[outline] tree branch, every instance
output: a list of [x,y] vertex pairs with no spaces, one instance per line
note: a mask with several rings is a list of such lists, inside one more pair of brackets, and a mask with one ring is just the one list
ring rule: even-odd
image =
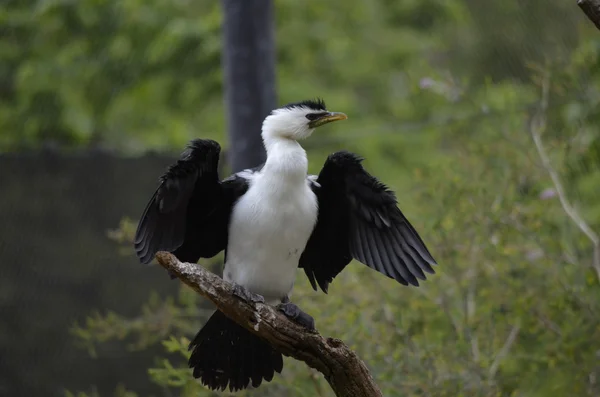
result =
[[553,166],[542,141],[542,135],[546,129],[546,117],[548,106],[550,87],[550,74],[546,73],[542,82],[542,95],[539,112],[533,118],[530,127],[530,133],[541,161],[543,167],[549,175],[553,183],[563,210],[572,221],[590,241],[593,247],[592,262],[592,266],[596,272],[599,283],[600,281],[600,237],[589,225],[583,218],[575,207],[571,204],[558,173]]
[[600,0],[578,0],[577,3],[578,5],[583,11],[586,15],[595,25],[600,30]]
[[497,354],[489,369],[489,377],[493,379],[495,376],[502,360],[506,357],[515,341],[519,333],[520,329],[520,322],[518,324],[512,327],[511,331],[504,344],[500,350]]
[[383,395],[372,378],[366,366],[355,353],[351,350],[339,339],[322,337],[318,332],[311,332],[287,318],[270,305],[258,303],[250,303],[240,299],[232,294],[232,285],[199,265],[180,262],[172,253],[160,252],[155,256],[159,264],[172,273],[198,293],[211,301],[227,316],[253,333],[263,338],[284,355],[300,360],[322,373],[337,396],[344,397],[378,397]]

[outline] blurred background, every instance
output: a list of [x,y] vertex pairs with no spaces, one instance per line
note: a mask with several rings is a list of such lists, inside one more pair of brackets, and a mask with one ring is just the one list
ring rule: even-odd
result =
[[[305,143],[312,173],[318,172],[329,152],[345,149],[364,155],[366,168],[397,192],[400,205],[438,261],[437,274],[417,288],[404,287],[354,263],[331,284],[329,295],[314,292],[300,272],[294,294],[296,303],[313,315],[322,334],[343,339],[365,360],[385,396],[599,396],[600,388],[600,34],[573,1],[553,0],[502,1],[498,0],[343,0],[315,1],[274,0],[275,105],[320,96],[326,100],[329,110],[347,112],[350,120],[322,129]],[[212,312],[207,303],[155,266],[140,266],[129,243],[138,219],[161,174],[193,137],[214,138],[230,150],[222,63],[224,3],[206,0],[3,0],[0,13],[0,396],[213,396],[193,379],[187,365],[187,343]],[[238,395],[271,396],[333,396],[324,378],[301,363],[286,358],[283,374],[258,389]],[[219,272],[222,257],[200,262]]]

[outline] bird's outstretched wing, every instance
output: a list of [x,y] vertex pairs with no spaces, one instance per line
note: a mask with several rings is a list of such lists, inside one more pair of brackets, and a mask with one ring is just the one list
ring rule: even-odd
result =
[[210,258],[226,248],[229,218],[233,204],[247,189],[247,182],[244,178],[233,176],[224,182],[219,182],[218,167],[221,146],[213,140],[196,139],[190,142],[178,161],[170,167],[160,179],[160,184],[144,210],[135,235],[134,245],[137,256],[142,263],[149,263],[158,251],[171,251],[182,261],[195,262],[201,257]]
[[437,264],[418,234],[397,206],[397,201],[393,192],[366,171],[361,164],[362,159],[353,153],[342,151],[329,156],[315,183],[311,180],[311,185],[318,199],[319,213],[315,228],[300,259],[300,263],[315,290],[318,284],[323,291],[327,293],[329,283],[338,275],[353,258],[393,279],[405,285],[411,284],[418,286],[418,279],[426,280],[425,273],[434,273],[432,265]]

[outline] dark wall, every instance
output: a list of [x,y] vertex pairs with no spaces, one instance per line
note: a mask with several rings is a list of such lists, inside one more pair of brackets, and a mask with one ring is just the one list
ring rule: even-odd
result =
[[68,329],[77,319],[80,323],[94,310],[113,310],[124,315],[135,315],[153,289],[164,295],[174,293],[177,287],[160,268],[141,266],[133,256],[119,256],[116,244],[107,238],[106,230],[116,228],[123,215],[137,220],[156,185],[158,177],[175,157],[149,155],[139,158],[122,158],[99,152],[72,155],[44,152],[34,154],[0,155],[0,395],[41,396],[62,396],[65,388],[72,390],[89,390],[90,385],[96,384],[100,391],[111,392],[118,382],[125,381],[128,387],[147,395],[153,387],[147,379],[146,370],[154,356],[152,350],[132,355],[120,346],[101,350],[97,359],[90,358],[87,352],[76,347]]

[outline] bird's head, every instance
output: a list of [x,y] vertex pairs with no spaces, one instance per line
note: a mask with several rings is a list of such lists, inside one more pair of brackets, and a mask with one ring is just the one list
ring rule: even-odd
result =
[[307,100],[288,104],[280,108],[273,110],[269,116],[267,116],[263,123],[263,136],[267,135],[275,137],[297,140],[309,138],[316,128],[334,121],[348,119],[344,113],[327,111],[323,100],[317,100]]

